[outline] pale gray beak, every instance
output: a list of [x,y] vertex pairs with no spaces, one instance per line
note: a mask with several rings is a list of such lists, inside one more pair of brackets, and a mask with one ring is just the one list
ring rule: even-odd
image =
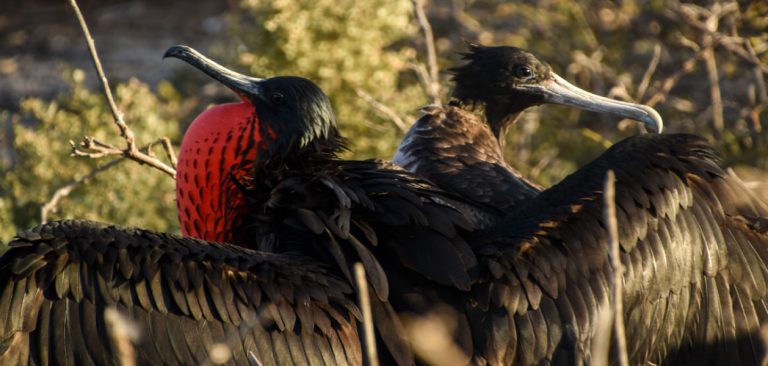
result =
[[228,69],[211,60],[192,48],[184,45],[177,45],[169,48],[165,53],[163,58],[173,57],[184,61],[225,85],[242,97],[251,96],[257,96],[263,94],[261,83],[264,79],[243,75]]
[[543,96],[546,103],[562,104],[600,113],[605,113],[642,122],[652,132],[661,133],[663,129],[663,121],[660,115],[652,108],[644,105],[624,102],[600,96],[586,91],[573,85],[558,75],[553,73],[553,78],[538,84],[518,86],[519,89]]

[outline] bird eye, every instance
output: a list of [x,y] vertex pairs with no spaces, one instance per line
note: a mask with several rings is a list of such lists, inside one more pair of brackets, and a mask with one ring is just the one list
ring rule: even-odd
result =
[[283,94],[278,92],[275,92],[270,95],[270,97],[271,101],[275,104],[282,104],[285,98]]
[[520,66],[516,66],[515,71],[514,69],[516,77],[523,79],[528,79],[533,78],[534,74],[531,68],[525,65],[518,65]]

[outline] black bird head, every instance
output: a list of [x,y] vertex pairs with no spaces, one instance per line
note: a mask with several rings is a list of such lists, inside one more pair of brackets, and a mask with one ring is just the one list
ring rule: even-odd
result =
[[334,151],[343,145],[339,136],[335,116],[329,99],[319,86],[307,79],[294,76],[280,76],[262,79],[243,75],[228,69],[214,62],[188,46],[178,45],[168,49],[164,56],[176,58],[186,62],[223,84],[238,94],[245,104],[252,106],[251,110],[245,112],[248,116],[234,116],[234,118],[251,118],[251,123],[258,124],[259,135],[263,144],[262,149],[268,151],[268,156],[275,154],[286,155],[293,148],[303,149],[309,146],[315,146],[322,150]]
[[550,66],[526,50],[508,46],[489,47],[470,43],[470,51],[462,56],[469,62],[465,65],[451,69],[455,86],[452,96],[461,103],[473,106],[479,105],[485,108],[486,117],[497,138],[502,137],[506,129],[525,108],[546,103],[569,105],[592,111],[606,113],[643,122],[651,131],[660,133],[663,127],[662,119],[656,111],[646,106],[623,102],[599,96],[585,91],[571,84],[553,72]]

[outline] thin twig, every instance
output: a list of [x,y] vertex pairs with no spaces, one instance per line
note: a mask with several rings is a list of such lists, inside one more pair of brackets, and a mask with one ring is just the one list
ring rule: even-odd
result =
[[169,138],[165,137],[162,137],[161,140],[162,145],[170,162],[171,162],[171,166],[175,169],[177,169],[178,162],[177,157],[173,148],[173,146]]
[[70,0],[70,4],[76,15],[85,37],[88,48],[102,88],[109,105],[115,124],[126,143],[126,149],[119,149],[111,145],[99,142],[91,138],[86,137],[83,142],[83,148],[96,150],[94,153],[73,151],[74,154],[82,156],[88,156],[92,158],[97,158],[112,155],[122,155],[137,162],[151,166],[164,172],[175,179],[176,172],[174,168],[153,157],[139,151],[136,146],[135,135],[125,122],[123,118],[123,114],[116,105],[110,89],[109,84],[102,67],[93,39],[82,14],[77,4],[76,0]]
[[379,366],[375,340],[374,328],[371,309],[369,294],[365,272],[363,264],[358,262],[354,264],[355,279],[357,284],[359,305],[363,315],[363,327],[364,331],[363,336],[363,341],[364,351],[368,366]]
[[372,96],[364,91],[360,89],[355,89],[357,95],[368,103],[379,112],[385,116],[392,121],[399,130],[404,133],[408,131],[409,127],[403,118],[394,110],[388,106],[378,101]]
[[[52,198],[41,207],[41,224],[48,222],[48,216],[58,205],[62,199],[66,197],[80,184],[84,183],[95,176],[124,161],[127,157],[119,153],[114,154],[86,153],[76,149],[74,142],[70,141],[72,148],[72,154],[76,156],[86,156],[91,157],[95,156],[120,155],[119,157],[101,166],[95,168],[85,175],[72,181],[57,189],[51,197]],[[159,143],[168,144],[169,157],[175,166],[176,157],[173,154],[173,149],[168,139],[164,137],[140,149],[146,149],[148,152],[152,145]],[[109,149],[109,147],[104,147],[104,144],[92,138],[87,138],[94,146],[98,146],[98,148]]]
[[425,93],[425,94],[429,95],[431,86],[430,77],[427,68],[424,64],[415,62],[413,63],[408,63],[407,68],[411,70],[415,73],[420,84]]
[[638,87],[637,94],[635,100],[641,100],[645,94],[649,85],[653,75],[655,72],[660,60],[661,52],[661,45],[657,43],[654,47],[653,57],[648,66]]
[[427,92],[432,104],[441,105],[440,94],[439,69],[437,63],[436,49],[431,25],[424,11],[424,0],[413,0],[414,9],[420,26],[424,34],[425,41],[427,50],[427,54],[429,77]]
[[[768,103],[768,89],[766,86],[765,80],[762,75],[762,71],[759,66],[755,66],[754,69],[755,79],[757,84],[758,94],[758,99],[760,103]],[[757,53],[751,43],[750,39],[745,39],[745,46],[751,57],[759,60]]]
[[724,127],[722,96],[719,84],[719,78],[715,56],[714,47],[710,46],[704,51],[704,58],[710,85],[710,95],[712,106],[712,127],[715,138],[720,139],[722,135]]
[[475,36],[483,32],[483,25],[471,16],[464,10],[465,6],[465,0],[452,0],[452,15],[454,19],[459,25],[463,26],[466,30],[472,34],[472,37],[469,37],[469,39],[477,38]]
[[719,83],[719,78],[715,53],[715,44],[713,33],[716,33],[719,26],[719,19],[726,14],[732,11],[738,11],[738,6],[734,3],[727,4],[725,7],[716,2],[711,13],[703,25],[708,32],[704,37],[703,44],[707,45],[703,56],[710,85],[710,95],[712,107],[712,129],[716,139],[720,139],[722,135],[724,127],[722,96]]
[[123,155],[121,150],[108,144],[99,141],[89,136],[85,136],[78,146],[88,151],[79,150],[77,144],[71,140],[69,141],[71,148],[71,155],[95,159],[111,155]]
[[615,175],[613,171],[609,170],[606,177],[604,190],[605,218],[608,228],[610,247],[610,255],[613,271],[612,284],[611,288],[612,296],[611,302],[613,306],[613,318],[615,336],[617,348],[616,352],[619,359],[619,365],[624,366],[629,366],[627,354],[626,333],[624,324],[623,313],[623,266],[621,262],[619,245],[618,230],[615,201]]
[[115,122],[120,132],[121,137],[125,139],[129,147],[133,147],[135,143],[133,134],[124,121],[122,112],[118,108],[113,97],[106,77],[96,50],[94,41],[92,37],[82,14],[77,4],[76,0],[70,0],[70,4],[74,10],[86,39],[89,51],[101,85],[106,98],[109,104]]
[[[686,23],[702,31],[707,35],[711,37],[714,44],[722,46],[726,49],[759,69],[763,73],[768,73],[768,66],[757,57],[746,49],[736,44],[735,40],[737,39],[743,43],[749,42],[742,37],[730,37],[718,32],[716,28],[712,29],[710,24],[708,24],[712,17],[721,18],[730,13],[738,10],[738,5],[734,2],[718,8],[716,12],[708,12],[709,18],[706,23],[696,19],[696,14],[703,12],[700,7],[694,7],[689,4],[677,7],[677,12]],[[695,9],[699,9],[698,13]]]
[[41,224],[44,224],[48,222],[48,217],[51,211],[55,209],[61,200],[66,197],[79,185],[99,174],[118,164],[124,160],[124,157],[120,157],[109,162],[92,170],[87,174],[70,182],[56,190],[50,200],[41,207]]
[[701,49],[682,65],[678,71],[668,77],[661,82],[662,86],[660,90],[649,98],[644,104],[650,107],[654,107],[657,104],[664,101],[669,94],[671,90],[683,76],[692,72],[698,62],[703,56],[705,50]]

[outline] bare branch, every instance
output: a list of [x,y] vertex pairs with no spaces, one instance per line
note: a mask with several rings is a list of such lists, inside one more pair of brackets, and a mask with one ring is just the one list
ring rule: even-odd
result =
[[719,27],[719,19],[730,11],[738,11],[738,7],[735,3],[731,3],[723,7],[716,3],[713,7],[713,11],[704,24],[706,33],[703,43],[707,45],[706,49],[703,55],[710,84],[710,95],[712,106],[712,127],[715,138],[720,140],[724,127],[722,96],[719,83],[719,78],[715,53],[715,48],[714,35]]
[[702,58],[705,50],[701,49],[683,64],[678,71],[668,77],[661,82],[662,88],[644,103],[650,107],[653,107],[657,104],[664,101],[669,94],[671,90],[683,76],[689,74],[694,70],[697,63]]
[[171,142],[169,138],[165,137],[162,137],[161,140],[162,145],[167,156],[170,161],[173,168],[177,169],[178,164],[177,155],[176,155]]
[[61,200],[69,195],[77,186],[95,176],[124,161],[123,157],[116,159],[94,169],[85,175],[72,181],[56,190],[50,200],[41,207],[41,224],[47,223],[49,214],[55,209]]
[[[768,65],[763,62],[754,54],[750,52],[747,47],[748,41],[741,37],[730,37],[717,31],[716,23],[713,22],[732,12],[738,11],[738,4],[734,2],[722,6],[716,4],[713,11],[703,10],[699,7],[694,7],[689,4],[682,5],[677,7],[677,12],[686,23],[703,32],[711,38],[714,44],[722,46],[726,49],[757,68],[763,73],[768,74]],[[697,15],[706,15],[708,19],[704,22],[697,19]],[[746,44],[742,46],[737,43]]]
[[653,57],[646,70],[640,83],[638,87],[637,93],[636,100],[641,100],[645,94],[649,85],[653,75],[655,72],[660,60],[661,52],[661,45],[657,43],[654,47]]
[[378,101],[372,96],[364,91],[360,89],[355,89],[357,95],[368,103],[379,112],[386,117],[391,120],[400,131],[404,133],[408,131],[409,126],[398,113],[388,106]]
[[609,170],[606,175],[604,194],[605,214],[605,218],[608,228],[610,247],[610,255],[613,271],[612,284],[611,288],[612,296],[611,302],[613,306],[613,313],[614,317],[613,322],[617,348],[616,352],[619,359],[619,365],[624,366],[628,366],[629,364],[627,353],[626,334],[623,316],[623,266],[621,262],[618,233],[618,227],[616,215],[615,196],[615,175],[613,171]]
[[722,135],[724,127],[723,107],[722,98],[719,82],[719,78],[715,56],[714,47],[710,46],[704,51],[704,58],[710,85],[710,95],[712,106],[712,127],[715,138],[720,139]]
[[91,152],[85,151],[78,151],[73,146],[73,154],[79,156],[87,156],[91,158],[98,158],[110,155],[122,155],[137,162],[151,166],[164,172],[175,179],[176,172],[174,168],[147,154],[142,153],[137,149],[134,134],[124,121],[123,114],[117,106],[112,95],[107,79],[105,75],[92,37],[82,14],[77,4],[76,0],[70,0],[70,4],[76,15],[85,37],[87,45],[103,91],[108,103],[113,116],[114,121],[120,133],[120,136],[126,141],[126,148],[121,150],[113,146],[95,141],[93,138],[86,137],[81,145],[85,150],[95,150]]
[[[757,84],[758,90],[758,94],[760,103],[768,103],[768,90],[766,86],[765,80],[762,75],[762,71],[759,65],[756,65],[754,69],[755,79]],[[745,38],[745,45],[747,50],[752,58],[759,60],[757,53],[754,49],[750,40]]]
[[[101,166],[95,168],[83,176],[72,181],[57,189],[52,196],[50,200],[41,206],[41,224],[45,224],[48,220],[49,215],[58,205],[62,199],[66,197],[79,185],[86,182],[90,179],[114,166],[118,164],[126,159],[121,150],[101,142],[90,137],[86,137],[81,144],[87,148],[97,152],[87,152],[78,150],[74,142],[70,141],[72,148],[72,154],[75,156],[84,156],[94,158],[98,158],[106,156],[121,156]],[[170,141],[164,137],[154,142],[153,142],[142,148],[149,151],[154,144],[161,143],[169,155],[169,158],[175,166],[176,160]]]
[[148,154],[142,153],[134,144],[134,150],[125,149],[121,149],[114,146],[95,139],[89,136],[85,136],[78,147],[74,142],[70,141],[72,149],[71,154],[74,156],[88,157],[94,159],[110,156],[123,156],[139,163],[148,165],[162,171],[175,179],[176,170]]
[[89,136],[85,136],[79,145],[83,150],[79,150],[77,145],[72,141],[70,141],[71,151],[71,155],[75,156],[88,157],[94,159],[112,155],[123,155],[123,151],[115,147],[97,140]]
[[483,28],[482,24],[475,19],[464,10],[465,6],[465,0],[452,0],[452,15],[455,21],[462,26],[469,32],[473,34],[473,36],[483,33]]
[[430,78],[429,73],[425,65],[421,63],[408,63],[407,68],[414,71],[425,94],[429,95],[431,86]]
[[363,330],[364,328],[363,338],[364,352],[367,359],[367,366],[378,366],[378,360],[372,315],[370,303],[370,300],[365,271],[363,264],[358,262],[354,264],[355,277],[358,290],[358,297],[359,303],[363,316]]
[[133,148],[135,143],[133,133],[124,122],[122,113],[118,108],[113,97],[107,80],[102,68],[101,63],[96,50],[94,42],[83,16],[77,4],[76,0],[70,0],[70,4],[75,12],[82,30],[85,36],[89,51],[101,85],[106,98],[109,104],[115,122],[120,132],[121,137],[125,139],[130,148]]
[[176,169],[178,163],[176,155],[172,143],[167,137],[163,137],[150,144],[146,147],[146,154],[151,157],[155,157],[154,151],[153,149],[154,145],[159,143],[162,147],[165,153],[173,168]]
[[541,175],[544,169],[548,168],[557,156],[558,152],[554,150],[549,152],[541,158],[539,160],[535,166],[530,169],[529,176],[533,181],[536,181]]
[[427,85],[427,92],[428,96],[432,102],[432,104],[441,105],[440,94],[439,67],[438,69],[437,60],[436,49],[431,25],[424,11],[424,0],[412,0],[417,19],[424,34],[425,42],[427,50],[427,54],[429,78]]

